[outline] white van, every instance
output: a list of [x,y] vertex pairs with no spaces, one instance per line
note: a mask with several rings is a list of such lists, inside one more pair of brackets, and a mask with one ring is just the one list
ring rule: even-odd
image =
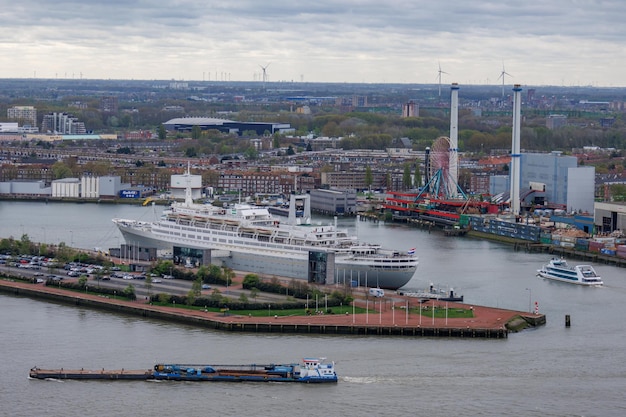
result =
[[383,297],[384,295],[384,290],[383,290],[379,288],[370,288],[369,290],[369,294],[375,297]]

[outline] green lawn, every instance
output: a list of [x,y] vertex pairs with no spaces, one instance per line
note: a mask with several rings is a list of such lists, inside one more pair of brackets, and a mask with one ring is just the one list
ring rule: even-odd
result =
[[419,315],[420,314],[425,317],[433,317],[433,311],[435,318],[474,318],[473,310],[469,309],[453,308],[448,308],[446,313],[446,307],[438,307],[434,309],[432,308],[422,308],[421,310],[418,308],[412,308],[411,311]]

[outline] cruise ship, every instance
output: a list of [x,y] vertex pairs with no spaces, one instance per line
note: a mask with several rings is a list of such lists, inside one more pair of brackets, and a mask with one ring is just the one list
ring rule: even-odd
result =
[[[292,200],[298,198],[303,199],[304,213],[301,217],[291,216],[285,224],[270,213],[266,207],[241,204],[225,207],[194,203],[188,185],[184,202],[176,202],[163,212],[160,219],[150,222],[117,218],[113,220],[122,234],[127,244],[140,247],[151,247],[176,253],[175,247],[199,250],[206,254],[203,264],[211,263],[237,270],[273,276],[300,279],[319,284],[340,284],[382,288],[395,290],[407,284],[413,276],[418,266],[418,259],[414,249],[401,251],[382,248],[380,244],[360,243],[357,238],[338,228],[336,218],[333,225],[310,225],[310,195],[292,195]],[[293,200],[291,206],[295,208],[296,204]]]

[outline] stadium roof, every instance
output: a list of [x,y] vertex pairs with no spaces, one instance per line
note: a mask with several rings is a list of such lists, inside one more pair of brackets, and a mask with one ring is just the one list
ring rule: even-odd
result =
[[206,125],[221,125],[224,123],[233,123],[234,121],[226,119],[213,118],[205,117],[183,117],[181,118],[177,118],[171,119],[164,123],[166,125],[197,125],[201,126]]

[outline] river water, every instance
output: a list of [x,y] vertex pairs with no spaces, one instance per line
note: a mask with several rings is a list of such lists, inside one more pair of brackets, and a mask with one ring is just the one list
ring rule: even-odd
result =
[[[625,326],[626,270],[594,263],[606,285],[602,288],[585,288],[542,280],[534,274],[548,256],[515,251],[509,246],[474,239],[446,237],[441,234],[397,225],[339,219],[340,225],[352,229],[362,240],[375,241],[400,250],[416,247],[421,263],[409,287],[424,289],[432,282],[442,288],[452,287],[470,303],[528,311],[537,302],[541,313],[547,314],[547,325],[498,340],[236,334],[226,333],[16,297],[0,295],[0,350],[4,361],[0,379],[1,416],[65,416],[69,415],[148,416],[178,414],[188,416],[364,415],[492,416],[625,416],[626,367]],[[190,383],[154,382],[54,381],[29,380],[27,371],[33,366],[65,368],[149,369],[157,362],[240,364],[294,361],[306,356],[324,356],[335,361],[340,380],[337,385]],[[32,241],[61,242],[84,248],[117,246],[122,240],[110,219],[116,217],[151,219],[153,208],[115,205],[14,202],[0,202],[0,237],[28,235]],[[571,315],[572,327],[564,328],[565,314]]]

